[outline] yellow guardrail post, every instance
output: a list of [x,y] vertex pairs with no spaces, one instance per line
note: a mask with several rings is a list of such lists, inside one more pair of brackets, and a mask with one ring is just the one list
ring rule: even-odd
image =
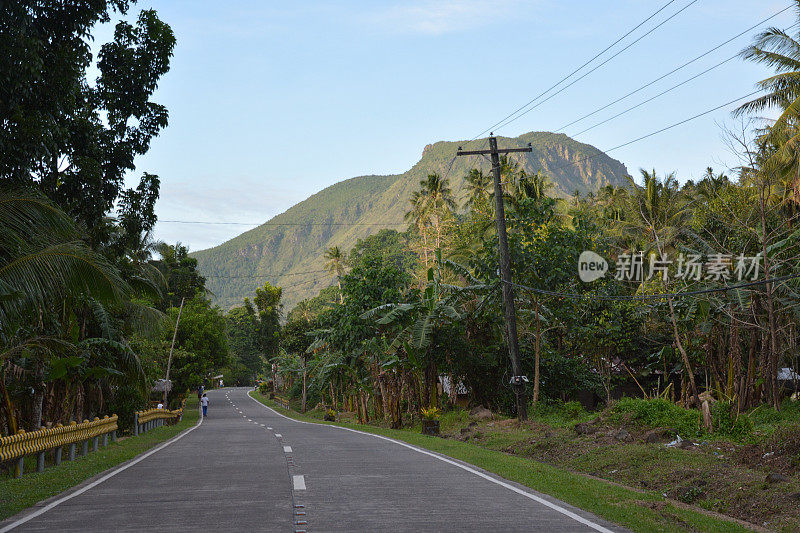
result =
[[101,420],[97,418],[92,422],[86,421],[79,424],[72,422],[66,426],[59,424],[49,428],[43,427],[35,431],[27,432],[21,430],[17,434],[4,437],[0,437],[0,462],[15,461],[14,475],[19,478],[24,472],[24,456],[36,454],[36,470],[40,472],[44,470],[46,454],[52,451],[56,466],[62,462],[64,446],[69,446],[68,453],[69,460],[74,460],[78,443],[82,444],[81,449],[82,455],[88,454],[89,440],[93,442],[93,449],[97,450],[100,436],[103,436],[104,446],[107,442],[108,434],[116,431],[118,418],[115,414],[113,417],[106,416]]
[[[88,453],[89,440],[87,437],[82,443],[82,451],[81,456],[85,457]],[[83,420],[83,424],[87,424],[89,423],[88,419]]]
[[[75,441],[70,443],[69,454],[69,461],[74,461],[76,457],[76,445]],[[78,424],[74,420],[70,422],[70,427]]]

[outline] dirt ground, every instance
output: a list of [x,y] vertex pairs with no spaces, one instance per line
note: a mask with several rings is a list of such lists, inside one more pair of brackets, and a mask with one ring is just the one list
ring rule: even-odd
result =
[[771,530],[800,531],[800,425],[782,427],[760,441],[742,444],[722,439],[676,442],[677,432],[669,427],[643,428],[624,420],[613,422],[600,415],[596,420],[561,427],[535,421],[520,423],[515,420],[500,420],[462,421],[446,431],[443,436],[469,442],[511,454],[523,456],[646,491],[654,491],[681,502],[727,515]]

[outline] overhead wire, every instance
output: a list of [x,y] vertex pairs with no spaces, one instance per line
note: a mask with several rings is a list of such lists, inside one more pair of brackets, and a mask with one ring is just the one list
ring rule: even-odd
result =
[[[662,128],[644,135],[632,140],[604,150],[592,155],[581,158],[553,168],[547,169],[550,172],[558,170],[590,160],[607,154],[608,153],[627,146],[669,130],[728,106],[732,104],[760,93],[762,91],[758,90],[734,99],[723,104]],[[541,171],[545,169],[540,167]]]
[[306,275],[311,274],[316,274],[328,272],[329,271],[324,269],[322,270],[311,271],[301,272],[291,272],[282,274],[274,275],[260,275],[256,274],[250,275],[236,275],[232,276],[222,275],[209,275],[203,276],[207,278],[228,279],[237,279],[260,278],[276,278],[288,276]]
[[688,4],[630,43],[602,62],[571,82],[532,106],[512,118],[502,121],[491,128],[496,131],[508,125],[542,105],[567,89],[571,87],[626,51],[646,37],[658,29],[694,4],[700,0],[692,0]]
[[399,226],[406,225],[405,222],[366,223],[352,222],[333,222],[329,223],[319,222],[307,222],[285,223],[267,222],[255,223],[216,221],[181,220],[169,219],[163,220],[159,219],[158,222],[167,223],[193,224],[214,225],[232,225],[255,226],[286,226],[290,227],[297,226],[343,226],[347,227],[356,226],[388,226],[386,225]]
[[528,106],[576,74],[623,40],[652,19],[677,0],[670,0],[660,8],[600,52],[561,79],[555,84],[493,125],[487,128],[470,140],[474,140],[480,137],[486,133],[492,130],[499,124],[500,124]]
[[643,101],[591,126],[571,136],[573,138],[583,134],[624,115],[657,99],[669,93],[678,88],[683,86],[724,65],[739,56],[737,54],[733,56],[675,85]]
[[[718,50],[724,46],[743,36],[751,31],[792,8],[792,5],[778,11],[716,46],[677,67],[617,99],[555,130],[556,132],[560,132],[573,125],[606,109],[653,85]],[[798,25],[795,22],[790,28]]]
[[771,283],[779,283],[790,280],[800,278],[800,273],[796,273],[789,275],[725,286],[672,293],[668,293],[649,295],[608,295],[593,293],[569,293],[535,288],[505,280],[503,282],[524,290],[534,293],[563,298],[580,299],[615,300],[658,300],[705,294],[735,290]]

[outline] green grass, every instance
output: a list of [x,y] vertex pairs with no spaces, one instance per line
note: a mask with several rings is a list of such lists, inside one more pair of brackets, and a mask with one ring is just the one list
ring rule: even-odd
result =
[[50,466],[40,473],[26,471],[22,478],[0,477],[0,520],[5,519],[41,501],[58,494],[104,471],[133,458],[196,424],[198,418],[197,399],[189,397],[183,419],[178,425],[155,428],[140,436],[120,439],[104,448],[100,447],[97,452],[90,452],[86,457],[78,457],[74,462],[66,461],[57,466]]
[[576,401],[565,402],[557,401],[547,401],[541,400],[537,405],[529,407],[529,419],[546,424],[552,427],[572,427],[578,423],[588,422],[597,417],[597,413],[592,413],[584,409],[582,405]]
[[611,406],[612,420],[616,421],[626,417],[633,423],[641,426],[655,428],[661,427],[666,428],[674,428],[683,438],[700,436],[698,412],[682,408],[666,400],[660,399],[648,400],[625,397]]
[[[612,522],[643,532],[703,531],[726,532],[751,531],[740,524],[703,513],[694,509],[676,506],[659,494],[651,492],[641,492],[528,459],[454,440],[425,436],[410,430],[396,430],[345,423],[326,423],[358,429],[365,432],[386,436],[461,460],[543,493],[551,495],[579,508],[586,510]],[[282,409],[262,395],[250,393],[255,399],[281,413],[296,419],[321,423],[316,419]],[[517,440],[521,435],[508,436],[509,441]]]

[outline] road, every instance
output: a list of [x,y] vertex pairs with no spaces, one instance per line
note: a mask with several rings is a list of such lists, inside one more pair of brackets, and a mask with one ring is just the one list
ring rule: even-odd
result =
[[455,460],[388,439],[336,427],[299,422],[284,417],[247,396],[247,388],[231,388],[209,392],[209,415],[203,422],[151,454],[91,482],[30,509],[0,525],[0,531],[14,525],[13,531],[116,531],[154,529],[165,531],[519,531],[575,532],[582,531],[618,531],[622,529],[564,503]]

